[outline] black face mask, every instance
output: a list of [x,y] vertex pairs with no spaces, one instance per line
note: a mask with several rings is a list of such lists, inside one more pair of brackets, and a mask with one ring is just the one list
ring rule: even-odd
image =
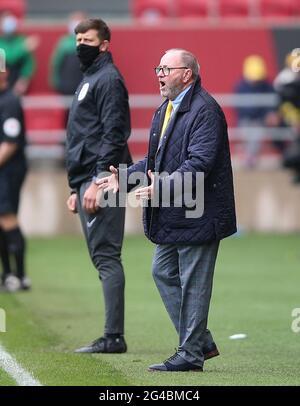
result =
[[99,46],[94,46],[83,44],[79,44],[76,49],[77,51],[77,55],[83,68],[87,69],[94,61],[100,53]]

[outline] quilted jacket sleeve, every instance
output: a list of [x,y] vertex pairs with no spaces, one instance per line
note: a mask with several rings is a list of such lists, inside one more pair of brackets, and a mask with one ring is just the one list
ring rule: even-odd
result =
[[159,188],[159,197],[165,184],[170,184],[171,194],[174,189],[174,182],[182,182],[183,187],[183,173],[190,173],[192,176],[192,181],[195,182],[197,173],[202,172],[206,178],[217,163],[216,160],[218,153],[224,140],[223,129],[224,123],[222,117],[217,110],[211,107],[205,106],[199,111],[199,113],[191,126],[191,130],[189,136],[187,149],[188,155],[187,159],[172,173],[166,177],[160,178],[157,185]]

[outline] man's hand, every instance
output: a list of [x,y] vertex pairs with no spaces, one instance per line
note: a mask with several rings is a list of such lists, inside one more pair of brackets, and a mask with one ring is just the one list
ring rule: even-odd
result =
[[119,190],[118,171],[115,167],[111,165],[109,169],[112,174],[112,175],[100,179],[96,181],[96,185],[97,183],[99,190],[100,188],[103,192],[107,192],[111,190],[115,193]]
[[0,144],[0,167],[4,165],[16,152],[18,148],[18,146],[16,143],[8,142],[3,142],[1,143]]
[[36,35],[30,35],[25,39],[25,43],[26,47],[29,52],[34,52],[38,47],[40,43],[40,38]]
[[141,199],[147,200],[152,199],[154,192],[154,174],[150,171],[152,170],[148,170],[148,175],[151,180],[151,185],[146,187],[140,188],[136,190],[135,195],[138,200]]
[[13,89],[15,93],[19,96],[21,96],[25,94],[26,93],[29,86],[29,80],[24,78],[21,78],[16,81],[14,86]]
[[264,124],[269,127],[278,127],[280,124],[280,117],[278,113],[276,112],[269,112],[266,116],[264,120]]
[[77,214],[77,195],[76,193],[72,193],[69,197],[67,201],[67,206],[70,211],[75,214],[76,212]]
[[97,203],[97,198],[98,186],[93,182],[92,182],[85,192],[83,198],[82,206],[85,211],[90,214],[92,214],[96,212],[99,208],[99,207]]

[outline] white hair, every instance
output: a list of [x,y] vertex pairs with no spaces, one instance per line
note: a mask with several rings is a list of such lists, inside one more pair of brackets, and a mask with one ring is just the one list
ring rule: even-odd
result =
[[166,51],[165,52],[166,54],[170,52],[176,51],[180,52],[183,64],[192,71],[192,78],[195,79],[199,74],[200,70],[200,66],[196,57],[190,52],[184,49],[178,48],[173,48]]

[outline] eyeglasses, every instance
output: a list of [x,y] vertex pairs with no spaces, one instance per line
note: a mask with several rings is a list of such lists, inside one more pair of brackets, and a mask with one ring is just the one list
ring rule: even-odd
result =
[[155,67],[154,70],[156,75],[159,75],[160,71],[162,71],[164,75],[164,76],[168,76],[170,74],[171,70],[178,69],[189,69],[186,67],[177,67],[157,66],[159,67]]

